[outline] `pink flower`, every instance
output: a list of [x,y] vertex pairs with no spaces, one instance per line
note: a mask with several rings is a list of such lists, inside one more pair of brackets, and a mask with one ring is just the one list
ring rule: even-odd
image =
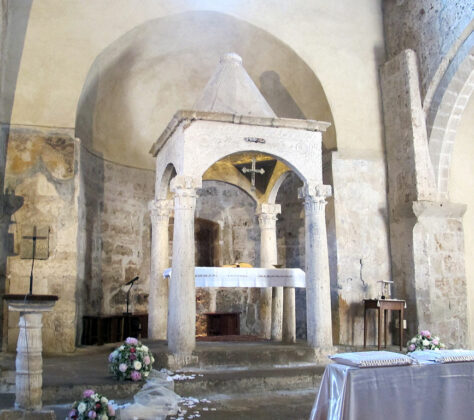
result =
[[115,415],[115,411],[114,407],[109,404],[108,407],[108,413],[110,416],[114,416]]
[[132,345],[136,345],[138,344],[138,340],[137,339],[132,337],[128,337],[125,342],[126,342],[126,344]]
[[424,330],[420,332],[420,335],[424,337],[429,338],[431,335],[430,331],[426,330]]
[[140,372],[139,372],[135,370],[131,372],[131,377],[132,381],[137,381],[141,380],[141,376]]
[[97,416],[96,412],[92,410],[91,409],[88,413],[88,417],[92,419],[95,419]]
[[122,362],[119,366],[119,370],[123,373],[126,372],[127,369],[127,365],[123,363]]
[[415,344],[410,344],[408,348],[409,351],[414,351],[415,349]]
[[91,389],[88,389],[83,392],[83,396],[84,398],[88,398],[95,394],[95,391]]
[[149,356],[145,356],[143,360],[145,365],[149,365],[151,361]]
[[432,341],[433,345],[435,345],[435,346],[439,344],[439,340],[435,339]]

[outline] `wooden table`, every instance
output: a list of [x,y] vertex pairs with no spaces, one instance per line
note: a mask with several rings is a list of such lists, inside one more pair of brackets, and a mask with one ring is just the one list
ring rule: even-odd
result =
[[381,342],[382,318],[383,316],[384,328],[384,339],[385,349],[387,346],[387,335],[388,331],[387,320],[387,315],[388,311],[399,311],[399,328],[400,350],[402,350],[403,342],[403,328],[404,310],[406,307],[406,301],[395,299],[364,299],[364,348],[366,348],[367,332],[367,309],[376,309],[378,316],[378,350],[381,350]]

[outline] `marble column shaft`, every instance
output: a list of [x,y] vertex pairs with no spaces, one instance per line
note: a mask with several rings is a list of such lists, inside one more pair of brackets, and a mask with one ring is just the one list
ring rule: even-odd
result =
[[283,315],[282,338],[283,343],[295,343],[296,339],[296,324],[295,301],[295,287],[283,287]]
[[[281,206],[278,204],[272,204],[264,203],[259,206],[258,213],[258,217],[261,235],[260,253],[261,257],[260,262],[260,266],[266,268],[273,268],[277,263],[277,250],[276,227],[277,214],[281,213]],[[281,341],[282,337],[283,299],[283,287],[268,288],[261,289],[260,306],[260,311],[264,327],[264,337],[277,341]]]
[[148,312],[149,316],[148,329],[148,337],[153,339],[167,340],[168,305],[168,296],[169,292],[168,283],[168,279],[163,277],[163,271],[169,267],[169,219],[172,210],[173,204],[172,200],[154,200],[149,203],[152,230],[151,245],[151,254],[150,289]]
[[196,312],[195,289],[195,256],[194,223],[196,200],[197,196],[196,189],[201,187],[201,179],[179,175],[171,181],[170,187],[174,195],[174,223],[173,246],[172,272],[169,287],[168,348],[175,355],[190,355],[195,347],[195,320]]
[[331,311],[330,282],[325,214],[326,197],[331,195],[331,186],[306,184],[299,190],[299,197],[304,198],[305,214],[305,247],[306,295],[307,319],[307,336],[308,344],[315,348],[327,348],[332,347],[332,330]]

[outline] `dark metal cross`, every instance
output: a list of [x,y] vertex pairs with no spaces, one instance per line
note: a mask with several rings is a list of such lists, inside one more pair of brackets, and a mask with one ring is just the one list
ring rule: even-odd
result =
[[32,239],[32,263],[30,277],[29,291],[29,295],[32,295],[33,281],[33,272],[35,259],[36,249],[36,241],[39,239],[47,239],[47,237],[37,236],[37,228],[35,225],[33,228],[33,232],[32,236],[23,236],[23,239]]
[[256,158],[252,158],[252,164],[251,168],[242,167],[242,171],[245,175],[247,173],[251,173],[251,191],[255,191],[256,190],[255,183],[255,175],[256,173],[264,175],[265,171],[263,168],[259,169],[256,169]]

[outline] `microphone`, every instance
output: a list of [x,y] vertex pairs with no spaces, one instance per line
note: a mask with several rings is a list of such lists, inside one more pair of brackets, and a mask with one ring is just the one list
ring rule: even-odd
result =
[[132,284],[139,279],[139,276],[136,276],[136,277],[129,281],[130,282],[125,283],[125,285],[130,285]]

